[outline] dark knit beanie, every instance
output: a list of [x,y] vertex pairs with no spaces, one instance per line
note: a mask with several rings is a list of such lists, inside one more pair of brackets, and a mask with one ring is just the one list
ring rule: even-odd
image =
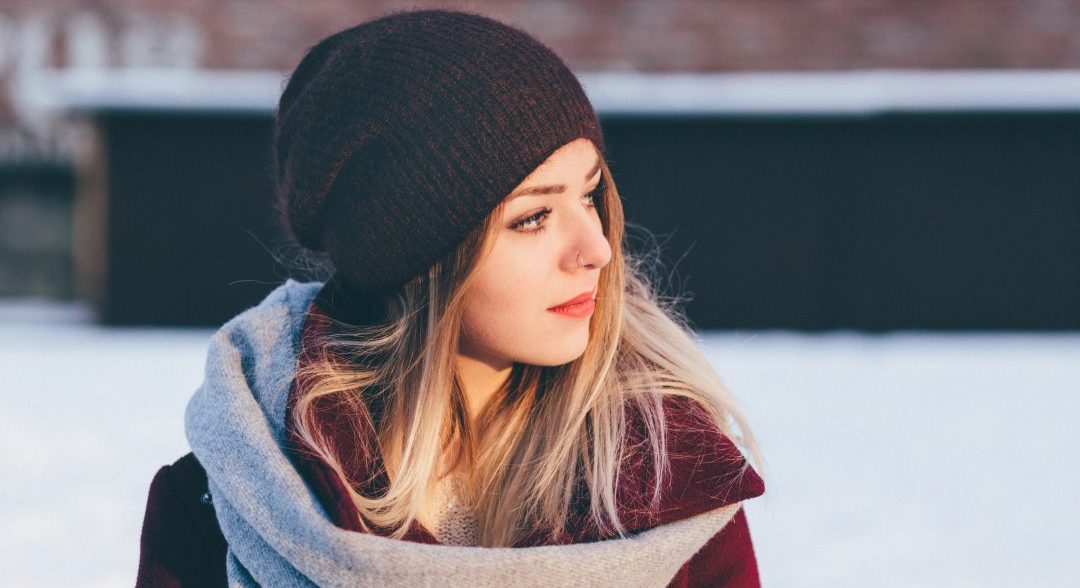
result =
[[307,249],[325,251],[337,270],[334,277],[354,292],[385,292],[422,273],[461,242],[506,195],[559,147],[581,136],[590,139],[604,156],[604,144],[598,119],[577,78],[552,50],[521,30],[474,13],[443,10],[398,11],[333,34],[313,46],[298,65],[281,95],[274,128],[278,205],[294,238]]

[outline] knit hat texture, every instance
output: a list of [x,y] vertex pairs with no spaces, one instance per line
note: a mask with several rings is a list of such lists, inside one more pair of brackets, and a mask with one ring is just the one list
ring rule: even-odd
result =
[[335,277],[353,292],[378,292],[393,289],[423,272],[462,241],[505,196],[559,147],[581,136],[590,139],[603,157],[605,149],[599,121],[577,78],[552,50],[524,31],[479,14],[455,10],[425,9],[397,11],[333,34],[310,48],[287,82],[276,111],[274,134],[277,199],[288,230],[303,247],[326,252],[336,269]]

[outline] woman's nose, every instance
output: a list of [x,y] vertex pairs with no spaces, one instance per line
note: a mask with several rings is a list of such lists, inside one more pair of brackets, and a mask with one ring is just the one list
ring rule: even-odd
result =
[[606,237],[603,232],[601,222],[593,213],[588,218],[579,223],[576,236],[572,241],[572,246],[568,254],[569,263],[572,268],[585,267],[591,269],[598,269],[606,265],[610,260],[612,256],[611,248]]

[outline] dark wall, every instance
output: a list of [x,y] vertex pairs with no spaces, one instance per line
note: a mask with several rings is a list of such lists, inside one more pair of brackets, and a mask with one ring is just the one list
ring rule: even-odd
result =
[[7,161],[0,162],[0,297],[36,297],[56,299],[71,299],[73,295],[73,267],[71,251],[73,246],[72,201],[75,180],[72,166],[39,160]]
[[656,232],[672,234],[666,246],[682,284],[697,297],[686,308],[701,328],[887,329],[1076,329],[1080,320],[1080,113],[900,113],[867,117],[801,118],[609,118],[604,122],[612,168],[624,196],[629,216]]
[[105,144],[108,188],[105,289],[101,311],[102,322],[113,324],[220,325],[237,312],[258,302],[285,274],[276,269],[272,252],[277,235],[272,212],[271,120],[267,115],[140,113],[111,112],[101,117]]
[[[673,280],[660,284],[671,293],[693,294],[686,309],[697,328],[861,329],[1077,329],[1080,322],[1080,112],[1028,113],[932,113],[831,117],[608,116],[603,119],[610,163],[631,221],[660,235]],[[108,160],[109,202],[107,281],[103,318],[111,323],[216,325],[256,302],[286,275],[270,251],[281,241],[272,221],[270,123],[268,114],[101,113]]]

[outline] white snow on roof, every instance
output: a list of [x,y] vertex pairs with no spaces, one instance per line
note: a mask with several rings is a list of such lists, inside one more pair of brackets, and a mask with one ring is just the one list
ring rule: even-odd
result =
[[[700,73],[583,72],[578,75],[599,114],[813,115],[854,115],[894,111],[1015,110],[1080,110],[1080,70],[854,70],[850,71],[744,72]],[[23,109],[97,110],[114,108],[167,110],[272,111],[287,80],[286,72],[249,70],[159,69],[113,69],[42,70],[24,79],[18,97]]]

